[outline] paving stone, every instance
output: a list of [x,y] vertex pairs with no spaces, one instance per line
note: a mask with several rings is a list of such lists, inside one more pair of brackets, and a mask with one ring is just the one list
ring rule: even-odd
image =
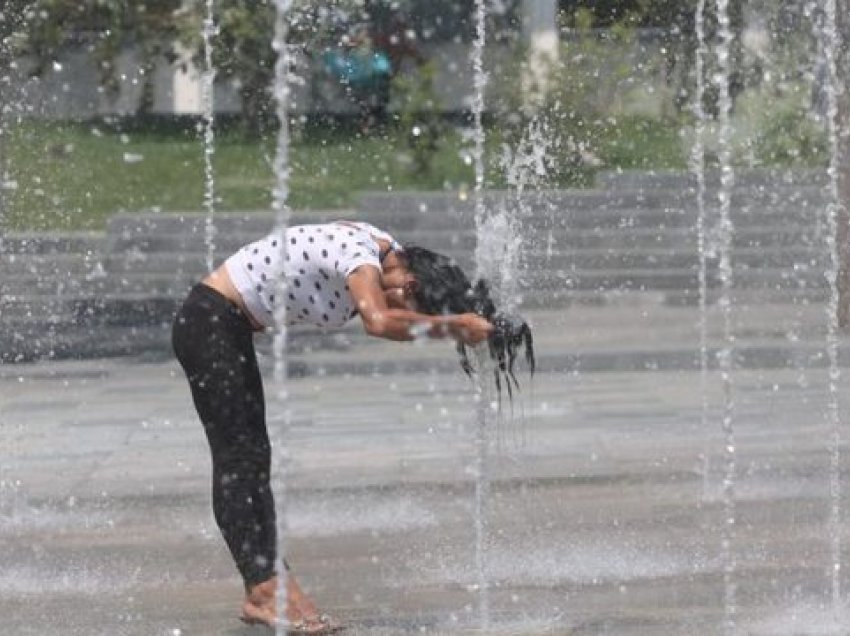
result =
[[[354,634],[721,634],[723,613],[719,531],[723,522],[722,385],[716,373],[708,377],[707,420],[703,421],[699,372],[542,373],[509,413],[493,420],[487,523],[491,627],[480,629],[474,543],[475,403],[470,385],[457,369],[432,375],[318,376],[290,380],[292,421],[286,441],[291,455],[285,502],[291,533],[287,542],[290,561],[322,606],[344,620]],[[7,422],[36,396],[51,396],[54,408],[37,409],[15,427],[4,426],[0,534],[8,549],[0,555],[4,628],[8,633],[129,634],[171,633],[244,634],[235,619],[241,590],[209,510],[209,461],[202,431],[175,363],[142,364],[102,360],[18,365],[0,377],[0,419]],[[738,621],[744,634],[795,634],[789,611],[808,616],[808,627],[830,620],[817,606],[829,603],[829,423],[824,414],[829,394],[824,370],[799,368],[735,372],[735,424],[738,441],[736,572],[739,594]],[[273,435],[281,423],[274,383],[264,362]],[[842,375],[839,408],[850,406]],[[40,611],[45,592],[51,595],[51,612]],[[13,497],[9,481],[20,482]]]

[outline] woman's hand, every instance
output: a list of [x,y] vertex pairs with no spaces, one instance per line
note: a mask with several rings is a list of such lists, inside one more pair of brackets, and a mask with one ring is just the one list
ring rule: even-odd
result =
[[450,324],[450,330],[453,337],[459,341],[467,345],[474,346],[487,339],[494,327],[489,321],[475,313],[466,313],[455,316]]

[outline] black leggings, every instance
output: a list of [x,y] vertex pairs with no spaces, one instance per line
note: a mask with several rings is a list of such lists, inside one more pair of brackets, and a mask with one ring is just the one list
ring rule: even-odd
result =
[[172,332],[172,342],[175,353],[187,376],[195,406],[204,427],[212,455],[212,493],[215,518],[247,588],[271,578],[275,573],[276,531],[274,500],[270,487],[271,451],[266,427],[263,388],[254,348],[252,327],[244,313],[220,293],[199,283],[192,290],[176,316]]

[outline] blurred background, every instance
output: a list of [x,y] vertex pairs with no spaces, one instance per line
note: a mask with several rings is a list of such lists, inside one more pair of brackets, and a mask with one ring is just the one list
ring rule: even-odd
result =
[[356,218],[453,257],[469,272],[488,277],[501,308],[522,313],[533,329],[539,362],[533,383],[519,359],[520,392],[502,402],[462,374],[450,342],[403,345],[366,337],[358,321],[335,333],[298,325],[287,331],[287,378],[273,378],[271,337],[256,338],[278,458],[289,462],[275,480],[288,521],[287,554],[308,590],[357,634],[451,633],[671,635],[676,634],[846,634],[850,618],[844,583],[850,536],[846,522],[848,318],[850,314],[850,0],[378,0],[294,1],[285,17],[289,106],[282,127],[276,109],[275,4],[269,0],[0,0],[0,541],[12,547],[0,553],[0,632],[18,634],[244,634],[234,620],[241,588],[210,513],[207,445],[170,346],[170,320],[191,285],[236,249],[268,233],[277,221],[272,193],[285,183],[292,224]]
[[[533,255],[514,265],[528,301],[541,289],[571,301],[601,294],[659,289],[697,302],[699,240],[708,263],[708,287],[717,287],[717,220],[705,219],[705,237],[697,231],[696,173],[717,174],[725,151],[730,167],[754,173],[759,207],[817,208],[806,192],[766,192],[776,180],[824,185],[830,158],[846,152],[847,134],[830,146],[827,90],[830,80],[824,6],[805,0],[782,3],[736,0],[729,2],[729,63],[724,71],[718,53],[719,31],[715,2],[518,0],[484,4],[482,189],[494,192],[560,192],[542,204],[513,203],[507,217],[521,218],[523,242]],[[166,324],[176,299],[209,266],[269,227],[278,126],[274,106],[273,2],[108,1],[5,0],[0,21],[0,176],[0,213],[9,270],[18,276],[3,282],[6,318],[22,314],[29,320],[6,326],[4,339],[19,342],[6,359],[69,355],[81,349],[68,330],[32,328],[30,318],[72,316],[133,324]],[[406,232],[412,223],[450,231],[475,189],[475,7],[472,1],[362,1],[293,4],[288,18],[289,86],[289,204],[303,221],[356,216]],[[573,212],[590,232],[612,201],[583,198],[580,189],[626,190],[635,196],[659,181],[606,181],[606,175],[635,171],[686,175],[660,184],[662,190],[692,197],[647,206],[680,209],[678,220],[652,218],[644,229],[673,259],[647,252],[602,264],[599,257],[621,249],[603,241],[588,262],[560,241],[555,226],[570,232]],[[772,270],[754,286],[777,296],[790,284],[824,298],[827,283],[816,269],[826,257],[818,236],[796,235],[809,251],[763,262]],[[741,248],[778,250],[807,219],[746,221],[745,225],[782,227],[786,239],[741,233]],[[471,267],[476,239],[449,232],[456,258]],[[846,91],[838,90],[837,126],[846,130]],[[842,253],[842,307],[847,315],[847,255]],[[753,277],[755,253],[735,260]],[[407,240],[442,241],[440,234],[412,234]],[[636,224],[627,213],[600,223]],[[726,84],[731,102],[721,109],[719,86]],[[845,76],[846,57],[836,53],[838,78]],[[63,254],[60,259],[32,257],[38,250]],[[717,119],[722,111],[731,118],[726,130]],[[57,293],[75,304],[56,306]],[[123,283],[103,281],[115,271]],[[554,274],[540,284],[541,268]],[[459,225],[473,231],[471,216]],[[846,234],[846,212],[838,223]]]
[[[202,157],[197,151],[203,65],[202,3],[176,1],[81,2],[5,0],[2,11],[3,217],[7,229],[98,229],[117,211],[150,208],[185,210],[196,208],[203,189]],[[458,191],[470,188],[472,173],[463,131],[470,123],[473,2],[369,1],[294,4],[289,42],[295,56],[291,204],[296,208],[346,208],[360,190],[412,189]],[[487,186],[504,187],[500,147],[517,141],[531,116],[547,129],[546,187],[589,186],[599,170],[686,168],[693,120],[696,1],[632,0],[598,2],[519,0],[494,3],[488,13],[485,63],[489,74],[485,106],[488,152]],[[730,85],[735,107],[736,163],[750,167],[827,165],[821,68],[818,64],[811,1],[780,3],[732,0],[733,72]],[[217,32],[212,41],[215,82],[217,208],[227,210],[267,207],[271,195],[270,139],[276,127],[270,88],[275,57],[271,48],[274,8],[270,2],[216,2]],[[710,81],[704,107],[716,117],[716,87]],[[716,62],[708,60],[706,79],[716,73]],[[110,167],[108,184],[98,176]]]

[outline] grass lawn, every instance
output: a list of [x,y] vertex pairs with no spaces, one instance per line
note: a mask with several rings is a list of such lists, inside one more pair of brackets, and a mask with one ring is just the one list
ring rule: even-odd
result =
[[[12,128],[4,146],[12,188],[5,190],[5,225],[11,229],[98,229],[116,212],[149,209],[200,212],[203,198],[203,162],[198,130],[171,126],[120,131],[101,123],[49,123],[29,121]],[[379,136],[363,136],[352,130],[312,127],[295,132],[291,152],[292,171],[290,204],[297,209],[345,208],[354,204],[357,191],[397,189],[471,189],[473,170],[463,159],[465,144],[457,130],[449,130],[443,137],[429,173],[414,174],[406,135],[396,129]],[[273,179],[270,163],[275,140],[247,140],[239,132],[225,130],[217,135],[214,162],[217,210],[268,209]],[[685,167],[677,126],[650,120],[625,120],[612,127],[597,126],[593,131],[594,151],[606,167]],[[586,170],[557,176],[551,186],[569,186],[587,182],[592,173]],[[500,129],[495,125],[488,136],[488,157],[497,157]],[[504,187],[494,160],[488,170],[487,187]]]

